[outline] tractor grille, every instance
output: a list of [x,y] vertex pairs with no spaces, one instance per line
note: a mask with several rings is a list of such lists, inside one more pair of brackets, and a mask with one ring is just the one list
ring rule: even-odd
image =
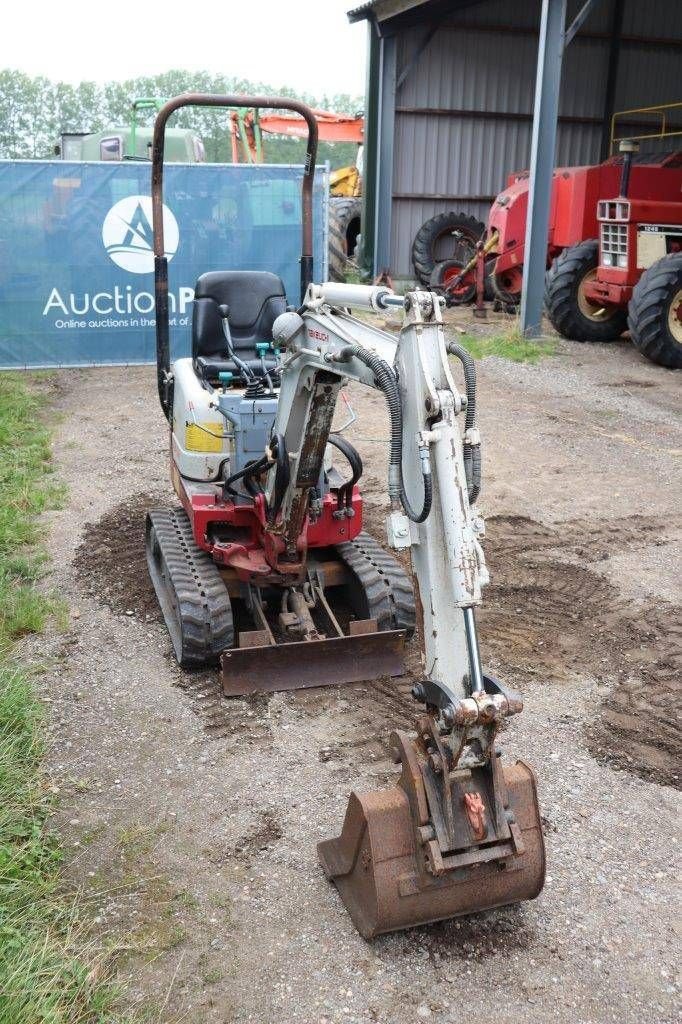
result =
[[601,224],[601,265],[625,268],[627,264],[628,248],[628,226],[624,224],[608,222]]

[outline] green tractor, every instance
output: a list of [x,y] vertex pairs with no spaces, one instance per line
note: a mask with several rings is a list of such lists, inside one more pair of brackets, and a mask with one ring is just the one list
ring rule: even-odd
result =
[[[63,160],[72,162],[93,161],[151,160],[152,127],[138,125],[138,111],[150,108],[156,113],[163,104],[162,100],[151,98],[141,98],[132,101],[130,121],[127,127],[116,127],[93,133],[62,132],[54,153]],[[201,138],[190,129],[174,128],[166,132],[166,161],[182,163],[205,163],[205,150]]]

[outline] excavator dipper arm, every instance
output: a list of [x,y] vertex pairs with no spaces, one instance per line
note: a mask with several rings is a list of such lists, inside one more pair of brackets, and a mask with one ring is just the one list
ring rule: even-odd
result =
[[[416,737],[395,731],[390,740],[394,758],[403,765],[397,786],[378,793],[351,796],[342,835],[317,847],[324,871],[337,886],[359,931],[365,936],[533,897],[541,890],[544,877],[544,850],[534,775],[525,764],[503,769],[494,744],[503,720],[523,710],[520,698],[482,670],[474,615],[488,577],[481,544],[483,524],[471,502],[470,446],[479,443],[473,424],[462,432],[457,420],[468,404],[453,382],[438,296],[419,290],[400,297],[384,286],[311,285],[300,310],[283,314],[274,324],[273,341],[282,351],[282,384],[273,435],[285,438],[290,470],[286,492],[277,499],[279,514],[270,527],[281,561],[299,565],[304,556],[299,547],[311,492],[319,478],[338,393],[344,381],[353,380],[384,392],[391,418],[387,534],[393,548],[409,548],[418,593],[423,643],[423,679],[414,686],[413,696],[425,706],[416,719]],[[349,314],[351,305],[381,311],[391,306],[403,307],[405,317],[398,339]],[[274,468],[266,485],[269,505],[277,498]]]

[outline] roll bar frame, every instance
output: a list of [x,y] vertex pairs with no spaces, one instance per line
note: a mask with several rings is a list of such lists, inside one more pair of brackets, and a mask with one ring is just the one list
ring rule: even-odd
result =
[[313,259],[313,229],[312,210],[313,188],[318,140],[318,127],[313,111],[305,104],[287,97],[247,96],[189,93],[169,99],[159,110],[154,125],[152,148],[152,163],[151,186],[154,260],[154,282],[156,334],[157,380],[159,399],[166,418],[170,419],[172,408],[172,382],[170,376],[169,318],[168,299],[168,260],[165,254],[163,223],[163,180],[165,129],[169,117],[179,109],[190,106],[209,107],[249,107],[279,109],[287,109],[299,114],[307,123],[308,135],[302,187],[302,228],[301,251],[301,302],[312,279]]

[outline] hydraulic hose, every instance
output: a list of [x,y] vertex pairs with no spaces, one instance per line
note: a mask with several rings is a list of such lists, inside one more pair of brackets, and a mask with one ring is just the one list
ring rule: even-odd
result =
[[461,362],[463,367],[467,400],[467,406],[465,422],[465,429],[474,428],[476,420],[476,404],[477,386],[475,360],[466,349],[455,342],[450,342],[447,346],[447,352],[457,357]]
[[[454,342],[450,342],[447,346],[447,352],[457,357],[462,364],[464,374],[467,399],[467,406],[465,422],[465,433],[463,449],[464,465],[470,504],[474,504],[480,494],[481,486],[481,450],[480,441],[476,427],[476,408],[477,386],[475,362],[471,355],[461,346]],[[466,437],[470,430],[473,436]]]
[[272,506],[268,510],[268,521],[274,521],[282,505],[290,479],[290,466],[284,436],[278,433],[274,435],[269,444],[270,454],[275,456],[276,466],[273,501]]
[[338,489],[338,509],[341,510],[344,505],[348,508],[352,508],[352,494],[354,486],[362,476],[363,468],[361,457],[355,448],[345,439],[338,434],[333,433],[328,436],[328,442],[345,456],[350,466],[352,474],[351,478]]
[[432,479],[427,449],[420,452],[424,492],[424,497],[421,511],[417,512],[412,508],[404,487],[402,467],[403,427],[400,393],[395,373],[390,365],[376,354],[358,346],[351,346],[351,353],[362,362],[373,372],[377,386],[384,393],[390,414],[391,430],[388,488],[389,498],[394,509],[401,505],[409,519],[418,523],[424,522],[430,513],[432,502]]
[[239,497],[239,493],[234,490],[232,485],[241,479],[253,476],[263,471],[269,464],[267,456],[263,455],[258,461],[251,462],[241,469],[233,474],[225,480],[224,487],[225,492]]
[[227,344],[228,352],[230,357],[241,372],[243,379],[247,385],[256,379],[256,376],[250,367],[242,359],[238,357],[230,341]]

